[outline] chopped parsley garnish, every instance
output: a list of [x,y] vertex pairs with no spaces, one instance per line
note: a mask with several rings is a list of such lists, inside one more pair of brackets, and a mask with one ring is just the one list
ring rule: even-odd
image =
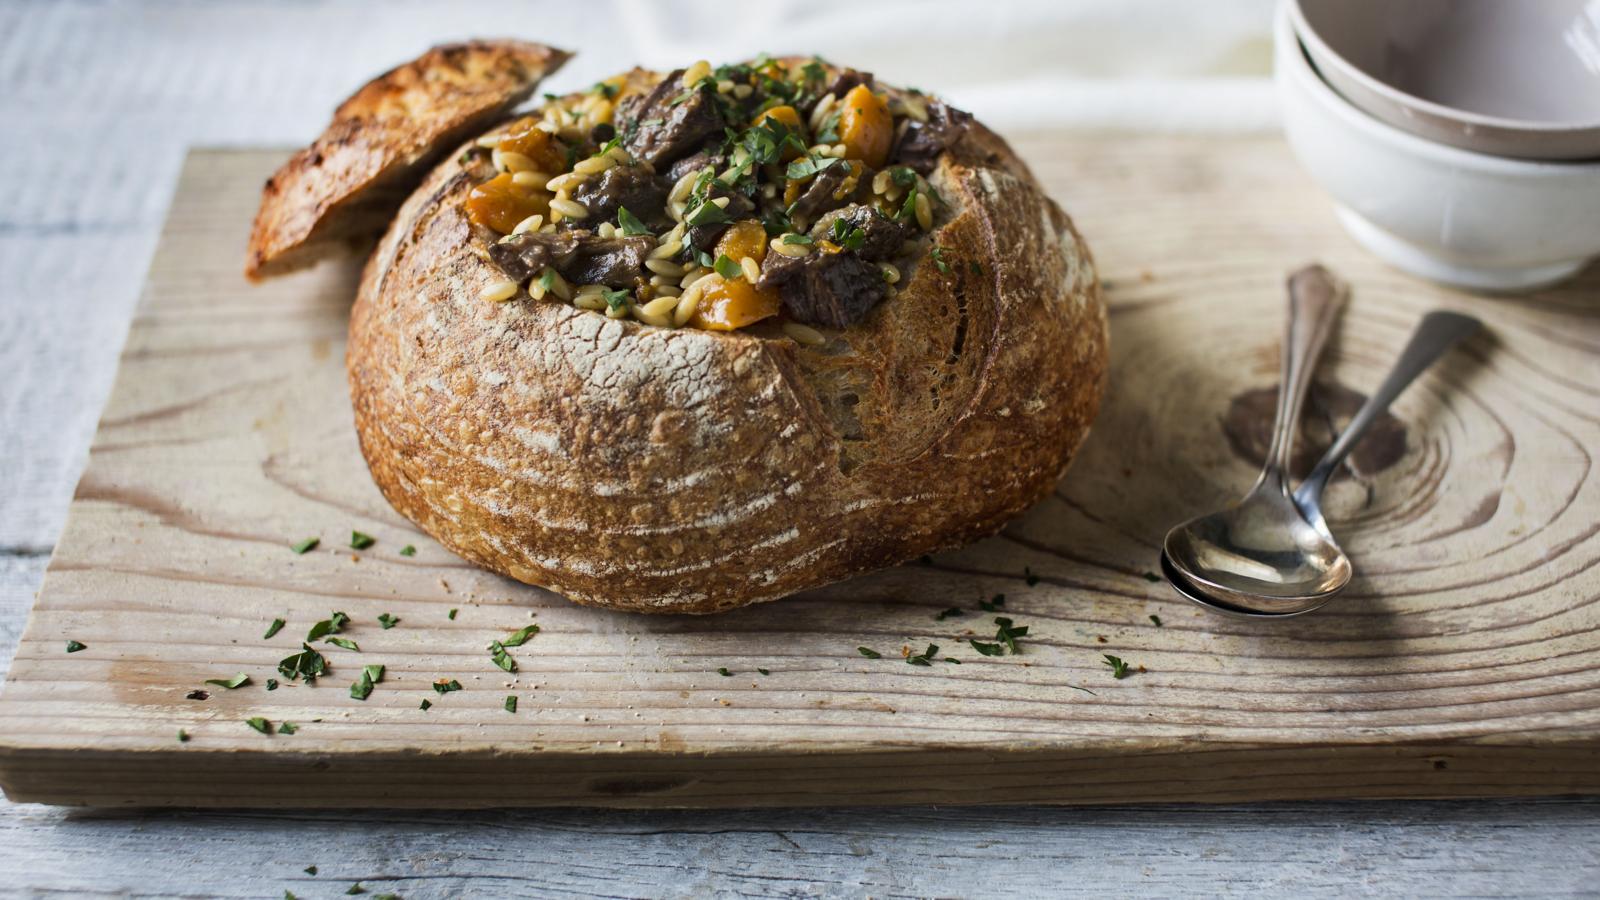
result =
[[309,642],[333,634],[339,633],[345,625],[349,623],[350,618],[345,612],[335,611],[330,614],[329,619],[319,621],[313,625],[309,631],[305,640]]
[[860,250],[865,240],[865,232],[859,227],[853,227],[848,220],[841,216],[833,221],[830,233],[832,240],[846,250]]
[[452,692],[461,691],[463,688],[457,679],[441,679],[434,682],[432,685],[433,690],[440,695]]
[[180,728],[177,732],[177,740],[181,743],[190,741],[190,736],[186,730]]
[[912,188],[916,186],[918,176],[913,169],[903,166],[897,166],[889,168],[890,178],[894,184],[902,188]]
[[318,867],[315,865],[311,865],[306,867],[303,871],[312,876],[316,876],[318,872]]
[[1015,626],[1010,618],[1002,617],[996,617],[994,621],[998,627],[996,635],[996,639],[1005,645],[1010,653],[1014,655],[1021,653],[1015,639],[1024,636],[1029,632],[1029,626]]
[[302,643],[302,652],[291,655],[280,661],[278,668],[279,673],[289,680],[305,679],[308,683],[327,673],[326,659],[306,643]]
[[788,164],[785,173],[785,177],[791,180],[805,180],[814,176],[836,164],[841,164],[842,160],[833,157],[814,154],[807,155]]
[[732,221],[728,213],[720,206],[708,200],[701,203],[685,216],[684,222],[690,226],[695,226],[726,223]]
[[951,607],[942,611],[936,615],[936,619],[941,621],[949,618],[964,616],[964,611],[957,607]]
[[730,671],[727,667],[720,667],[716,670],[718,674],[725,677],[731,677],[734,673]]
[[[549,292],[554,289],[556,274],[553,269],[546,267],[536,281],[544,291]],[[413,555],[415,551],[413,547]],[[406,555],[402,550],[403,555]]]
[[950,266],[944,258],[947,248],[940,246],[936,246],[931,250],[930,255],[939,271],[945,274],[949,274],[950,270]]
[[66,647],[65,652],[71,654],[86,649],[88,646],[76,640],[68,640],[65,645]]
[[360,646],[354,641],[347,638],[331,636],[326,638],[324,642],[330,644],[349,650],[360,652]]
[[457,618],[458,609],[452,608],[448,611],[447,618],[452,621]]
[[740,263],[723,254],[718,256],[713,265],[713,270],[725,280],[733,280],[741,276],[742,270]]
[[620,229],[625,236],[650,235],[651,231],[648,227],[624,206],[619,206],[617,216]]
[[513,633],[500,641],[506,647],[517,647],[523,645],[533,636],[540,632],[539,626],[535,624],[526,626]]
[[[406,557],[414,557],[417,551],[414,545],[408,544],[399,550],[399,555]],[[547,285],[545,289],[549,289]],[[541,283],[543,280],[541,277]]]
[[986,643],[973,639],[968,642],[979,654],[986,656],[1003,656],[1005,651],[1001,645],[993,643]]
[[355,699],[364,701],[369,697],[377,683],[381,682],[384,672],[384,665],[368,665],[363,667],[362,673],[358,680],[351,685],[350,696]]
[[265,689],[268,691],[275,691],[279,686],[278,679],[268,678],[265,684]]
[[320,538],[316,537],[311,537],[300,541],[292,545],[290,549],[296,554],[302,555],[316,548],[320,543]]
[[507,672],[515,672],[517,668],[515,661],[507,652],[502,642],[494,640],[488,647],[492,660],[496,666]]
[[361,886],[362,885],[358,882],[351,885],[345,892],[346,895],[358,895],[366,893],[366,889]]
[[208,679],[203,683],[215,685],[231,690],[239,687],[250,682],[250,677],[247,673],[240,672],[230,678],[224,679]]
[[908,192],[906,199],[899,210],[894,217],[897,221],[908,222],[915,220],[915,202],[919,192],[914,188]]
[[615,98],[620,90],[620,86],[602,81],[596,82],[591,91],[607,99]]
[[740,144],[749,155],[749,162],[754,165],[766,165],[779,162],[788,149],[804,154],[806,147],[799,135],[778,119],[768,117],[744,132],[740,139]]
[[763,676],[767,676],[771,674],[769,670],[765,668],[757,667],[756,671]]
[[601,295],[610,310],[622,310],[629,307],[631,294],[628,289],[619,289],[617,290],[602,290]]
[[268,627],[263,637],[264,640],[269,639],[276,635],[286,624],[285,620],[281,618],[275,618]]
[[841,140],[838,129],[841,119],[841,112],[835,111],[824,118],[816,138],[817,142],[823,144],[832,144]]
[[376,540],[373,536],[357,531],[352,531],[349,545],[352,549],[361,550],[369,548],[375,544]]
[[430,700],[424,698],[419,705],[419,709],[423,711],[430,709],[433,704]]
[[1147,581],[1153,583],[1157,583],[1161,581],[1161,577],[1153,572],[1147,571],[1143,573],[1143,578]]
[[906,658],[905,662],[912,665],[925,666],[930,666],[939,649],[937,645],[930,643],[925,650],[921,654],[911,655]]
[[814,245],[814,240],[808,235],[790,232],[783,235],[782,243],[788,245]]
[[864,646],[859,646],[857,649],[859,654],[864,657],[871,659],[879,659],[882,655],[878,652]]
[[507,695],[504,700],[504,708],[507,713],[515,713],[517,710],[518,699],[516,695]]
[[1111,667],[1113,678],[1119,680],[1124,679],[1129,673],[1129,666],[1125,661],[1114,655],[1107,654],[1103,656],[1105,664]]
[[402,620],[388,613],[383,613],[378,616],[378,620],[382,629],[387,630],[393,627]]
[[249,727],[262,734],[269,735],[273,733],[272,725],[270,721],[261,717],[251,717],[245,721]]
[[994,612],[999,611],[1005,606],[1005,595],[1003,594],[996,594],[991,601],[980,600],[978,604],[981,610],[989,612]]
[[296,733],[299,728],[292,722],[286,721],[281,724],[278,730],[280,734],[288,735],[292,735]]
[[1147,618],[1157,627],[1162,627],[1163,625],[1162,621],[1158,615],[1152,614]]

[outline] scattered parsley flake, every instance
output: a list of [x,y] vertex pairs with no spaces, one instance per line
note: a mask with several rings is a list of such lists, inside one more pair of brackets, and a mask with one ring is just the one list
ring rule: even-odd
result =
[[1162,621],[1158,615],[1152,614],[1147,618],[1157,627],[1162,627],[1163,625]]
[[1129,666],[1125,661],[1114,655],[1107,654],[1103,656],[1105,664],[1111,667],[1113,678],[1119,680],[1124,679],[1129,673]]
[[958,607],[951,607],[942,611],[936,615],[936,619],[941,621],[950,618],[963,616],[966,613]]
[[614,290],[602,290],[601,294],[608,307],[613,310],[625,309],[630,305],[631,297],[630,291],[626,288]]
[[506,647],[517,647],[523,645],[533,636],[540,632],[539,626],[535,624],[526,626],[513,633],[500,641]]
[[740,277],[742,273],[741,264],[725,254],[717,256],[713,266],[714,271],[724,279],[730,281]]
[[319,621],[312,626],[307,635],[306,642],[310,642],[326,636],[339,633],[345,625],[349,623],[350,618],[345,612],[335,611],[330,614],[329,619]]
[[763,676],[767,676],[771,674],[769,670],[765,668],[757,667],[756,671]]
[[864,646],[858,646],[857,651],[862,656],[871,659],[879,659],[882,655],[878,652]]
[[414,545],[408,544],[400,549],[399,554],[404,557],[414,557],[417,551]]
[[208,679],[203,683],[215,685],[231,690],[239,687],[250,682],[250,677],[247,673],[240,672],[230,678],[224,679]]
[[364,701],[369,697],[377,683],[381,682],[384,674],[384,665],[366,665],[357,681],[352,684],[350,690],[350,696],[355,699]]
[[267,719],[260,717],[253,717],[246,720],[246,724],[255,731],[265,735],[271,735],[273,732],[271,723]]
[[457,679],[439,679],[432,684],[433,690],[440,695],[452,692],[461,691],[463,688]]
[[[538,278],[537,282],[544,291],[549,292],[554,290],[556,274],[553,269],[546,267]],[[415,551],[413,547],[413,555]]]
[[430,700],[424,698],[421,702],[419,708],[420,710],[425,711],[431,708],[432,704]]
[[448,611],[447,616],[449,620],[455,620],[459,609],[453,608]]
[[278,679],[268,678],[265,687],[267,691],[275,691],[279,686]]
[[996,635],[996,639],[1005,645],[1011,654],[1015,655],[1021,653],[1015,639],[1026,635],[1029,630],[1029,626],[1015,626],[1010,618],[997,616],[994,620],[998,627]]
[[791,232],[783,235],[782,239],[782,243],[786,245],[814,245],[814,240],[808,235]]
[[292,545],[290,549],[297,555],[302,555],[316,548],[320,543],[320,538],[316,537],[311,537],[300,541]]
[[186,730],[180,728],[177,732],[177,740],[181,743],[190,741],[190,736]]
[[843,163],[843,160],[827,156],[822,156],[815,154],[810,154],[788,164],[785,173],[785,177],[791,180],[806,180],[835,165]]
[[994,612],[1001,611],[1005,604],[1005,595],[1003,594],[996,594],[992,600],[988,601],[980,600],[978,604],[980,609],[987,612]]
[[619,206],[617,216],[620,229],[625,236],[635,236],[652,234],[646,225],[624,206]]
[[309,683],[327,672],[326,659],[307,643],[302,643],[302,651],[285,658],[278,665],[278,672],[289,680],[303,679]]
[[936,246],[930,252],[930,256],[934,262],[937,269],[944,274],[949,274],[950,267],[944,256],[948,249],[941,246]]
[[615,98],[620,90],[620,86],[603,81],[595,83],[591,91],[602,96],[607,99]]
[[344,893],[347,895],[358,895],[366,893],[366,889],[362,887],[360,883],[358,882],[351,885]]
[[507,695],[504,700],[504,708],[507,713],[516,713],[517,709],[518,699],[516,695]]
[[281,618],[275,618],[269,626],[263,636],[263,640],[269,639],[276,635],[286,624],[285,620]]
[[76,640],[67,640],[65,647],[65,652],[71,654],[86,649],[88,646]]
[[515,672],[517,667],[515,661],[507,652],[502,642],[494,640],[488,647],[492,660],[496,666],[507,672]]
[[718,224],[726,223],[732,221],[728,213],[720,206],[711,202],[707,199],[685,215],[684,222],[691,226]]
[[905,661],[909,664],[926,667],[930,665],[938,651],[938,645],[930,643],[922,654],[908,656]]
[[306,867],[303,871],[312,876],[316,876],[318,872],[318,867],[315,865],[311,865]]
[[725,677],[731,677],[734,673],[730,671],[727,667],[720,667],[716,670],[718,674]]
[[830,232],[832,240],[845,250],[860,250],[865,240],[865,232],[860,227],[852,226],[848,220],[842,216],[833,220]]
[[1004,655],[1004,649],[1001,645],[993,643],[986,643],[973,639],[968,642],[979,654],[986,656],[1000,656]]
[[293,722],[285,721],[279,728],[279,733],[286,735],[292,735],[296,733],[299,728]]
[[382,629],[387,630],[393,627],[401,621],[399,618],[387,613],[383,613],[378,616],[378,620]]
[[1157,583],[1162,580],[1160,576],[1150,571],[1143,572],[1143,578],[1147,581],[1153,583]]
[[376,538],[370,535],[357,531],[352,530],[349,545],[351,549],[362,550],[372,547],[376,542]]
[[330,636],[325,639],[325,643],[334,645],[349,650],[360,652],[360,647],[356,642],[350,639],[340,637]]

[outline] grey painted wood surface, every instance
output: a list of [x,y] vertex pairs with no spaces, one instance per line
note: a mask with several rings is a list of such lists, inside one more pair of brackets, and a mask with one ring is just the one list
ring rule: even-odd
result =
[[[1303,804],[1216,808],[995,809],[714,813],[557,811],[455,814],[220,813],[104,814],[0,803],[0,896],[299,896],[340,897],[352,881],[405,896],[701,896],[1158,895],[1261,892],[1287,896],[1594,896],[1600,881],[1600,800],[1536,802]],[[614,3],[513,8],[506,4],[13,3],[0,10],[0,305],[0,584],[0,672],[5,671],[83,458],[185,145],[283,143],[309,138],[336,99],[367,75],[436,39],[488,30],[537,36],[591,48],[620,40],[632,50],[582,57],[561,85],[582,84],[624,60],[694,46],[689,36],[670,48],[647,24],[629,26]],[[739,51],[758,48],[762,36],[739,32]],[[939,88],[938,75],[911,71],[908,79]],[[1236,0],[1229,15],[1265,5],[1259,0]],[[1062,8],[1090,17],[1086,3],[1062,3]]]

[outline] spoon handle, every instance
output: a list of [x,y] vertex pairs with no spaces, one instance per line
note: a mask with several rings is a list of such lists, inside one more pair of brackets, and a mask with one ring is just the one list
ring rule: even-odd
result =
[[1287,472],[1295,434],[1316,361],[1332,330],[1333,322],[1348,293],[1347,286],[1321,265],[1312,265],[1296,271],[1288,279],[1289,315],[1282,357],[1283,378],[1279,393],[1271,443],[1258,484],[1271,483],[1287,496]]
[[1382,383],[1358,411],[1337,439],[1294,493],[1295,502],[1308,514],[1319,505],[1321,493],[1332,474],[1370,427],[1413,380],[1430,366],[1458,341],[1481,329],[1481,322],[1474,317],[1447,311],[1433,311],[1423,317],[1395,365]]

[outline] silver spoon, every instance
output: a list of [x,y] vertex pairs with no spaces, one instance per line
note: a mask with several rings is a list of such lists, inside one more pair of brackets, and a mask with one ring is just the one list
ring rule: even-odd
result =
[[[1458,342],[1482,328],[1480,320],[1454,312],[1434,311],[1423,317],[1396,363],[1379,387],[1363,405],[1291,497],[1308,522],[1329,541],[1333,540],[1321,508],[1321,495],[1332,474],[1375,422],[1412,381]],[[1279,617],[1304,613],[1318,608],[1334,595],[1329,593],[1316,601],[1288,611],[1266,611],[1255,608],[1260,604],[1255,596],[1235,591],[1217,592],[1201,590],[1178,572],[1164,552],[1162,559],[1163,573],[1181,595],[1215,610],[1235,615],[1262,617]]]
[[1314,365],[1349,290],[1322,266],[1313,265],[1293,273],[1288,280],[1289,315],[1282,357],[1283,375],[1270,445],[1261,474],[1251,491],[1241,500],[1220,511],[1192,519],[1168,531],[1163,545],[1164,564],[1205,595],[1248,595],[1252,611],[1281,614],[1300,611],[1310,605],[1319,605],[1347,584],[1352,574],[1349,560],[1331,539],[1308,522],[1290,496],[1287,471],[1293,440]]

